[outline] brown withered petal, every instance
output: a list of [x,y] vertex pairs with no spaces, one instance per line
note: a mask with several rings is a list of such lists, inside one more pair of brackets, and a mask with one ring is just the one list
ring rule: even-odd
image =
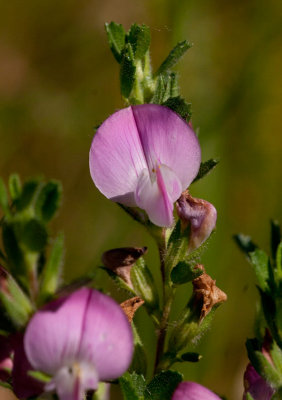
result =
[[132,284],[130,276],[130,270],[137,260],[147,252],[147,247],[140,248],[136,247],[126,247],[122,248],[118,248],[107,251],[103,253],[102,257],[102,261],[105,266],[112,271],[122,279],[132,288]]
[[127,300],[120,304],[130,323],[132,322],[134,315],[138,308],[144,304],[144,299],[143,301],[140,297],[136,296]]
[[[204,272],[204,273],[197,278],[192,281],[193,287],[194,302],[195,306],[200,306],[201,308],[200,317],[200,321],[202,321],[215,305],[227,301],[227,295],[220,289],[216,285],[216,281],[211,278],[208,274]],[[197,267],[205,271],[203,265],[197,265]]]

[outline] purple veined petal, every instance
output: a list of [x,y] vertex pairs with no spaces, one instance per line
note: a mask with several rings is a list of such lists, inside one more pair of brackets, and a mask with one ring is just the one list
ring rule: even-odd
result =
[[27,356],[34,369],[42,371],[52,376],[68,360],[75,360],[79,348],[84,317],[85,310],[90,294],[88,289],[84,288],[75,292],[66,298],[60,299],[51,303],[44,309],[36,313],[32,318],[27,328],[24,340],[24,345]]
[[197,175],[200,166],[201,158],[201,149],[197,138],[191,127],[176,113],[166,107],[152,104],[144,104],[131,107],[132,108],[136,124],[149,170],[156,167],[155,163],[163,164],[169,167],[176,174],[182,185],[182,190],[186,189]]
[[91,176],[98,189],[109,199],[120,202],[129,206],[136,206],[134,194],[141,172],[147,168],[150,174],[160,164],[166,165],[175,173],[181,183],[183,191],[190,184],[197,174],[200,165],[201,153],[197,137],[189,125],[173,111],[163,106],[151,104],[143,104],[118,111],[108,118],[99,128],[92,142],[89,161]]
[[248,364],[247,368],[244,375],[244,383],[245,389],[243,399],[244,400],[246,399],[246,393],[250,393],[254,400],[269,400],[273,397],[274,391],[269,385],[256,371],[254,367],[250,364]]
[[79,352],[80,359],[87,359],[92,362],[97,370],[100,381],[115,379],[124,373],[130,365],[132,359],[134,347],[133,346],[133,336],[131,327],[122,309],[113,299],[108,296],[104,295],[97,291],[92,291],[92,295],[90,300],[86,315],[83,330],[83,335]]
[[134,193],[138,177],[141,171],[147,166],[131,106],[118,111],[110,116],[98,129],[93,139],[90,151],[89,161],[91,177],[99,190],[108,198],[122,203],[129,206],[135,206]]
[[165,165],[158,165],[152,175],[150,175],[148,169],[144,169],[139,178],[135,194],[136,202],[138,206],[146,211],[151,221],[158,226],[171,226],[173,222],[173,203],[178,199],[181,194],[182,188],[179,179],[171,169]]
[[197,383],[193,382],[185,381],[187,382],[181,382],[177,387],[173,395],[172,400],[220,400],[220,397],[205,387]]

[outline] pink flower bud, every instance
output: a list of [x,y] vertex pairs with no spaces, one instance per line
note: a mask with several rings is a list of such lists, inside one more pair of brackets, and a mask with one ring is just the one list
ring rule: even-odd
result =
[[271,400],[273,393],[274,395],[274,391],[269,385],[256,371],[254,367],[250,364],[248,364],[247,368],[244,375],[244,385],[245,389],[244,393],[243,400],[247,399],[246,398],[247,393],[250,393],[254,400]]
[[194,198],[190,195],[188,191],[184,191],[181,195],[176,204],[177,212],[180,219],[182,223],[183,228],[190,226],[190,231],[189,250],[191,251],[197,248],[210,236],[211,232],[215,229],[217,216],[217,212],[214,206],[210,203],[204,200],[200,199]]

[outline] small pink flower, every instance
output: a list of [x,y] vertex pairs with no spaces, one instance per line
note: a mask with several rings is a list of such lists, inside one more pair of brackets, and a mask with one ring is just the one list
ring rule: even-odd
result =
[[172,400],[220,400],[220,397],[215,394],[211,391],[198,383],[186,381],[187,382],[181,382],[177,387],[173,395]]
[[144,104],[126,108],[116,112],[107,119],[98,129],[91,146],[89,159],[91,176],[96,186],[107,198],[125,205],[138,207],[145,210],[153,223],[159,226],[171,226],[173,222],[173,204],[180,196],[183,190],[187,189],[197,174],[200,165],[201,153],[197,137],[190,126],[174,112],[163,106],[152,104]]
[[56,391],[61,400],[81,400],[86,390],[96,390],[99,381],[106,381],[116,379],[126,371],[130,364],[133,352],[133,338],[131,328],[121,307],[111,298],[95,290],[83,288],[70,295],[50,303],[46,308],[36,313],[31,320],[27,328],[24,339],[24,346],[27,357],[33,369],[43,372],[53,378],[45,387],[45,391]]

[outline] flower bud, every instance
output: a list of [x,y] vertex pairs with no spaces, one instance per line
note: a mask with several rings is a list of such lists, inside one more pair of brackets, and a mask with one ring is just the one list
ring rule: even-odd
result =
[[0,336],[0,381],[5,381],[9,378],[11,370],[13,366],[13,363],[11,358],[12,350],[10,341],[8,337],[1,335]]
[[131,269],[137,260],[146,253],[147,249],[146,247],[141,248],[133,247],[126,247],[122,248],[118,248],[107,251],[103,253],[102,257],[102,261],[104,265],[122,279],[129,287],[133,289],[133,285],[132,284],[130,275]]
[[180,196],[176,203],[177,212],[182,224],[182,226],[185,230],[190,225],[190,231],[189,250],[191,251],[197,248],[209,237],[211,233],[215,228],[217,216],[217,212],[214,206],[210,203],[204,200],[195,198],[192,197],[187,190]]
[[243,400],[247,399],[247,392],[251,395],[254,400],[271,400],[273,393],[274,395],[274,391],[269,385],[256,371],[254,367],[250,364],[248,364],[247,368],[244,375],[244,388],[245,388]]

